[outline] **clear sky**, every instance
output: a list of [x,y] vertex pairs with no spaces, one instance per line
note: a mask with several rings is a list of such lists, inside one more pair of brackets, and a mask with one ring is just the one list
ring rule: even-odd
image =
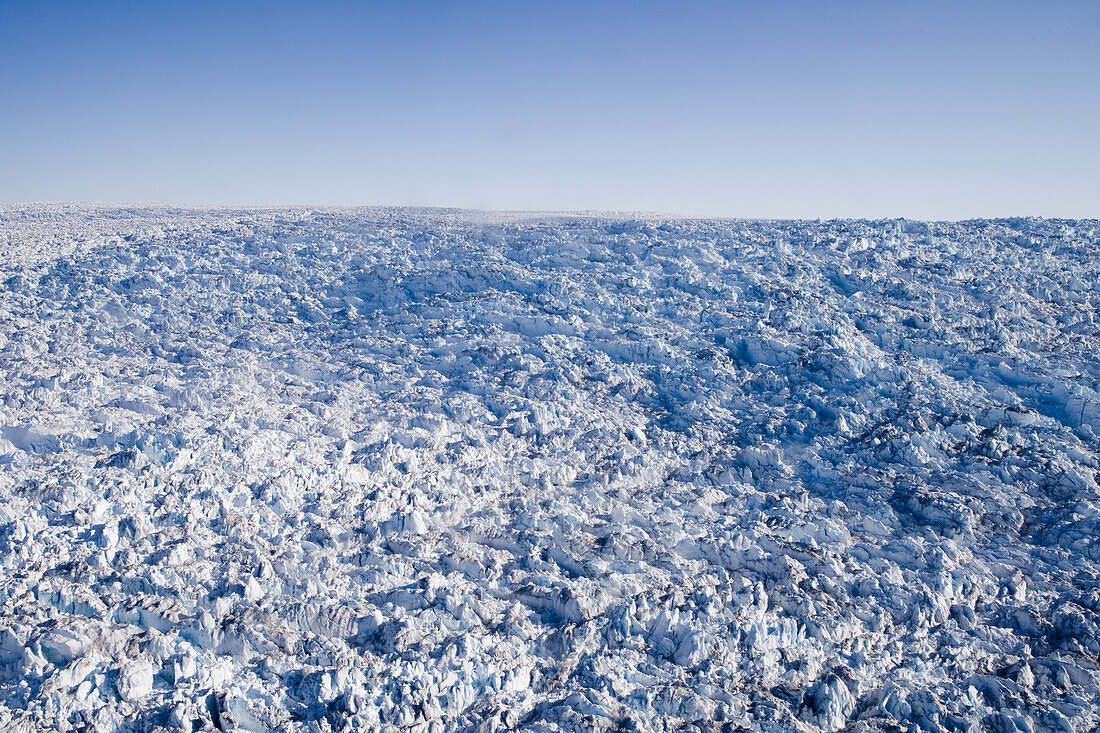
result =
[[866,2],[420,2],[65,2],[0,0],[0,201],[84,200],[210,204],[399,204],[504,209],[614,209],[741,217],[863,217],[959,218],[1013,215],[1100,217],[1100,1]]

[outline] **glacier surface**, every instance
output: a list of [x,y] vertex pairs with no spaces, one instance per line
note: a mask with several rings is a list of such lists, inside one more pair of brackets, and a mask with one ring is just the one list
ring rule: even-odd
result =
[[601,215],[523,215],[399,209],[253,210],[30,205],[0,207],[0,724],[6,731],[597,731],[1093,731],[1100,725],[1100,222],[1029,219],[936,223],[905,221],[720,221]]

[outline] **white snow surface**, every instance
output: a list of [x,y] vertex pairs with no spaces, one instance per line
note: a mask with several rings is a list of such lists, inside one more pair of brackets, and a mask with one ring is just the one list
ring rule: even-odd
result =
[[565,215],[501,215],[406,209],[258,210],[32,205],[0,207],[0,729],[7,731],[450,731],[454,730],[1087,731],[1100,727],[1100,325],[1100,222],[1027,219],[938,223],[905,221],[759,222]]

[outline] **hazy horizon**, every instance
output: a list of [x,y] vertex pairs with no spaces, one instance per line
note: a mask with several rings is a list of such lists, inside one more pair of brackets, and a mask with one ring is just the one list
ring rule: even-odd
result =
[[766,217],[684,214],[673,211],[615,209],[496,209],[438,205],[404,204],[336,204],[298,203],[276,204],[200,204],[144,201],[100,201],[44,200],[40,201],[0,201],[0,207],[28,207],[69,206],[113,209],[148,209],[212,211],[274,211],[299,209],[338,212],[342,211],[407,210],[411,212],[477,214],[508,216],[555,217],[553,216],[608,218],[626,217],[639,219],[725,221],[738,222],[879,222],[902,221],[933,224],[961,224],[971,221],[1000,222],[1031,219],[1054,221],[1100,221],[1100,216],[1073,217],[1069,216],[1013,215],[982,216],[951,219],[919,218],[906,216]]

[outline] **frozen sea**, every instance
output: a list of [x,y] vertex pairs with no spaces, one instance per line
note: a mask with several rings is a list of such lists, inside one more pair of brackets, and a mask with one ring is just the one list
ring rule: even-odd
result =
[[406,209],[192,209],[49,204],[0,207],[0,729],[7,731],[748,731],[1072,732],[1100,726],[1100,221],[1023,219],[960,222],[683,220],[657,216],[508,214]]

